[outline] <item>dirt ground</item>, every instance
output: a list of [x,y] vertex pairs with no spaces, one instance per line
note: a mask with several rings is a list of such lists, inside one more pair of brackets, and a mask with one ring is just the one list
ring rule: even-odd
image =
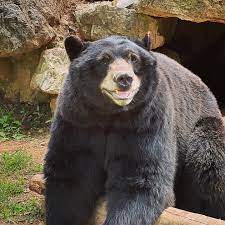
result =
[[[40,134],[20,140],[11,140],[0,143],[0,154],[4,152],[12,152],[17,150],[24,151],[30,155],[35,163],[42,164],[43,164],[43,160],[46,152],[47,151],[47,147],[50,136],[51,135],[47,132]],[[29,186],[28,181],[27,185],[27,189],[24,194],[19,197],[21,198],[25,198],[20,201],[25,201],[25,199],[33,197],[39,198],[42,201],[44,201],[42,196],[34,192],[29,190],[28,186]],[[36,225],[42,225],[45,224],[41,221],[37,221],[33,224]],[[0,225],[7,225],[7,224],[0,220]],[[21,223],[24,225],[29,225],[26,223]]]
[[38,163],[43,163],[43,159],[45,154],[47,150],[48,140],[49,142],[50,134],[46,132],[42,134],[39,134],[35,136],[20,140],[14,140],[6,141],[2,143],[0,143],[0,153],[8,151],[11,151],[22,150],[26,152],[31,155],[34,161]]

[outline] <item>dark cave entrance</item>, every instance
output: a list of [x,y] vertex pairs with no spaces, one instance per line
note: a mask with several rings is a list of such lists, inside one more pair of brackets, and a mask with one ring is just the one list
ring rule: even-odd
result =
[[221,110],[225,115],[225,24],[212,23],[208,22],[202,23],[195,23],[186,21],[178,20],[176,31],[174,36],[170,43],[165,46],[179,54],[181,64],[188,68],[202,79],[209,87],[216,97]]

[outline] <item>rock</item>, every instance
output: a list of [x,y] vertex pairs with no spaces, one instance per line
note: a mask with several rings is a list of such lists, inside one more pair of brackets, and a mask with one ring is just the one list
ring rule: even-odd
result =
[[123,35],[133,37],[138,39],[142,39],[149,30],[152,36],[152,48],[156,48],[163,45],[166,42],[170,40],[175,30],[176,22],[177,20],[174,18],[154,18],[147,15],[142,14],[138,13],[133,9],[119,8],[113,7],[110,2],[100,2],[102,3],[85,4],[77,7],[75,14],[76,20],[80,30],[80,33],[83,35],[84,39],[91,40],[96,40],[111,35]]
[[126,8],[134,4],[135,2],[135,0],[113,0],[113,6],[115,6],[119,8]]
[[12,74],[11,60],[7,58],[3,58],[1,59],[0,57],[0,82],[7,82],[9,80],[10,74]]
[[33,72],[38,63],[40,55],[40,50],[34,50],[34,51],[24,54],[19,57],[0,58],[0,88],[1,96],[8,100],[16,102],[31,102],[35,96],[31,89],[30,88],[30,83]]
[[57,103],[57,95],[56,97],[52,97],[50,101],[50,104],[51,112],[54,113],[56,109]]
[[190,0],[181,1],[175,0],[140,0],[135,4],[135,8],[138,12],[143,13],[147,15],[158,17],[177,17],[183,20],[187,20],[195,22],[201,22],[208,21],[225,23],[225,0],[200,0],[196,1]]
[[43,1],[29,0],[25,1],[21,0],[7,0],[0,4],[0,39],[1,43],[0,48],[0,57],[6,57],[15,55],[20,54],[31,51],[45,45],[51,41],[54,37],[55,33],[53,29],[49,24],[50,22],[54,21],[55,16],[57,16],[56,11],[53,9],[55,0],[41,0]]
[[2,60],[0,57],[0,99],[4,97],[5,93],[5,89],[8,85],[9,79],[10,74],[12,73],[11,61],[7,58],[3,58]]
[[42,54],[39,64],[33,77],[32,78],[30,86],[31,86],[31,89],[36,90],[40,90],[48,94],[57,95],[59,92],[63,82],[64,78],[67,74],[68,73],[69,63],[70,63],[65,50],[64,48],[56,47],[57,48],[49,49],[45,50]]
[[35,192],[39,194],[44,194],[45,189],[45,185],[44,176],[43,174],[38,174],[34,175],[31,179],[29,184],[29,188],[30,190]]

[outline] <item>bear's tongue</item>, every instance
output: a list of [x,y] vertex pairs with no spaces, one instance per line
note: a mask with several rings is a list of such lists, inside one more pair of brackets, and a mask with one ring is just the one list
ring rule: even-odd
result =
[[129,98],[130,94],[130,91],[118,91],[117,89],[116,93],[117,97],[119,97],[121,99],[125,99]]

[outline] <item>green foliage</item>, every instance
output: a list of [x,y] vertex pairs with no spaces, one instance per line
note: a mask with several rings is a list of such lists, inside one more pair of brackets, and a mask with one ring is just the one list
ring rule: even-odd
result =
[[4,141],[12,139],[14,139],[18,140],[23,138],[27,136],[25,134],[32,132],[36,132],[43,128],[49,128],[49,127],[51,120],[52,115],[49,106],[45,104],[40,105],[22,104],[15,105],[5,104],[4,105],[0,103],[0,141]]
[[42,165],[34,163],[30,155],[22,151],[17,151],[13,152],[5,152],[0,155],[0,221],[4,219],[4,222],[18,224],[17,221],[23,221],[23,223],[27,223],[31,224],[38,220],[43,219],[43,212],[41,208],[41,204],[40,199],[35,198],[30,196],[29,192],[26,191],[28,187],[28,183],[29,177],[37,172],[42,171],[43,168]]
[[12,112],[6,111],[4,109],[0,108],[0,140],[7,140],[12,138],[13,139],[17,139],[17,140],[22,138],[23,136],[21,132],[21,125],[22,125],[20,121],[15,119]]
[[23,122],[23,124],[26,128],[27,129],[33,130],[37,130],[44,127],[49,125],[48,122],[51,119],[52,115],[49,106],[43,105],[34,105],[22,104],[19,108],[19,113],[20,117]]

